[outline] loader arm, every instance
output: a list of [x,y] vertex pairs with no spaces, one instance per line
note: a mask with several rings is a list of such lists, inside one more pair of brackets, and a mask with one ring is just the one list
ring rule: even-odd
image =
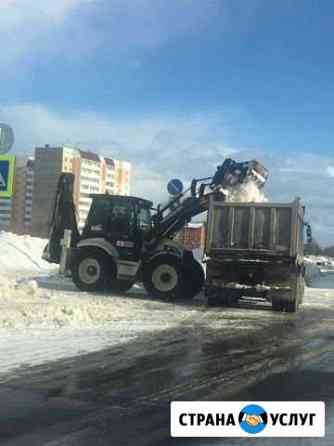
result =
[[186,225],[194,217],[208,210],[210,196],[214,195],[216,200],[225,200],[227,191],[232,189],[238,185],[245,183],[252,180],[259,188],[263,187],[268,177],[268,170],[259,162],[255,160],[243,162],[236,162],[228,157],[217,169],[213,177],[202,178],[193,180],[189,189],[177,196],[164,206],[158,206],[157,214],[153,216],[154,224],[152,231],[152,240],[157,242],[164,237],[172,237]]

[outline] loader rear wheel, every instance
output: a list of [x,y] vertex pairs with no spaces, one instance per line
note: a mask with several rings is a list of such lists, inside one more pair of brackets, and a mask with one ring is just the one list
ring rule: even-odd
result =
[[181,297],[187,299],[191,299],[199,293],[203,287],[205,279],[203,268],[199,262],[193,258],[188,262],[183,264],[182,287],[181,293]]
[[110,288],[112,280],[114,276],[113,267],[112,263],[107,255],[100,250],[92,247],[85,248],[79,248],[71,262],[72,279],[74,283],[80,290],[89,292],[102,291]]
[[174,299],[179,297],[181,290],[182,270],[181,263],[178,259],[171,256],[167,256],[163,255],[158,257],[146,265],[143,272],[143,280],[144,286],[147,292],[158,298],[165,299]]

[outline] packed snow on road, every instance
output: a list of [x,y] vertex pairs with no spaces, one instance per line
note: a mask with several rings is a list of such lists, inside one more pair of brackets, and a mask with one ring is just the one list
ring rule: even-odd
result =
[[[79,292],[68,278],[61,278],[56,267],[42,260],[41,256],[46,240],[0,232],[0,265],[2,273],[0,277],[0,329],[1,333],[0,350],[0,375],[23,365],[34,365],[57,359],[94,351],[130,341],[143,334],[152,334],[176,327],[192,326],[195,331],[202,325],[213,329],[224,329],[227,337],[239,332],[256,330],[267,324],[277,323],[290,316],[256,309],[230,308],[208,308],[200,295],[193,303],[164,302],[150,299],[141,287],[135,287],[126,295],[94,294]],[[334,294],[332,290],[308,290],[304,310],[315,308],[324,308],[329,305]],[[308,263],[314,279],[320,274],[315,261],[311,259]]]

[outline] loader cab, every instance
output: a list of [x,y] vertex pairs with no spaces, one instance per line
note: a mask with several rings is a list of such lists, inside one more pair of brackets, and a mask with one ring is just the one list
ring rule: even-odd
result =
[[90,209],[82,234],[81,239],[94,238],[104,238],[115,246],[120,252],[122,258],[131,260],[135,260],[140,257],[143,241],[150,237],[152,226],[151,212],[152,202],[140,198],[127,196],[118,196],[106,194],[91,194],[92,202]]

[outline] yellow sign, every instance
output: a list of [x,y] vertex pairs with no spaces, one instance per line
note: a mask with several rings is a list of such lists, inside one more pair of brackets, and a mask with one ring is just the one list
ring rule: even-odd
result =
[[12,197],[13,191],[14,176],[15,164],[15,156],[9,155],[0,155],[0,198],[8,198]]

